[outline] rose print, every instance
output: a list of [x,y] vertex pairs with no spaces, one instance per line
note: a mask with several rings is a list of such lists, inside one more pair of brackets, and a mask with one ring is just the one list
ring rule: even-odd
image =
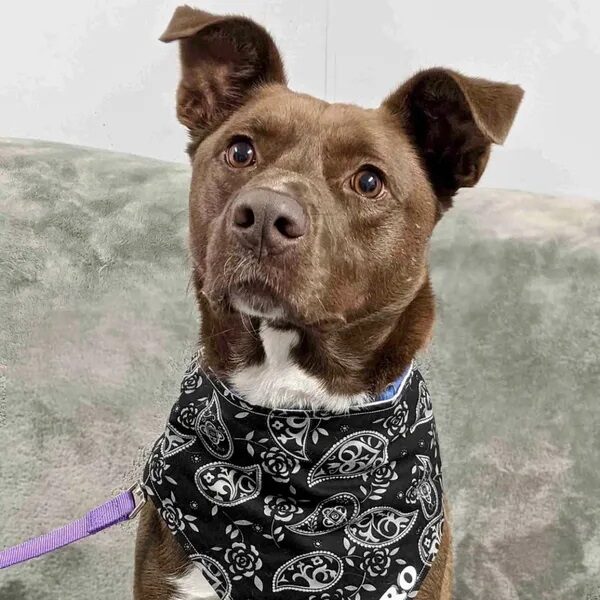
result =
[[279,496],[267,496],[265,499],[265,503],[264,512],[266,516],[272,517],[277,520],[284,522],[289,522],[295,515],[303,512],[301,508],[297,506],[295,500]]
[[377,548],[373,549],[367,550],[364,553],[363,560],[360,567],[371,577],[377,577],[386,575],[391,563],[391,559],[388,548]]
[[199,371],[194,371],[185,377],[182,382],[181,387],[181,392],[185,394],[189,394],[194,392],[198,388],[201,381],[201,377]]
[[243,577],[252,577],[262,566],[262,561],[255,546],[239,542],[235,542],[225,553],[225,559],[229,566],[229,569],[233,576],[233,580],[239,580]]
[[184,428],[189,430],[193,429],[197,417],[200,411],[198,407],[194,405],[183,406],[178,415],[177,418],[178,423]]
[[152,458],[150,465],[150,478],[158,485],[163,485],[163,479],[166,479],[170,484],[176,485],[176,481],[164,473],[168,470],[170,465],[167,464],[163,455],[156,453]]
[[370,473],[366,473],[362,479],[369,484],[369,490],[362,485],[360,489],[365,495],[365,501],[369,500],[373,501],[377,500],[381,500],[391,483],[398,480],[398,474],[396,470],[397,464],[395,460],[394,462],[384,464],[376,468]]
[[386,418],[383,422],[383,426],[386,430],[389,436],[395,439],[400,436],[405,437],[408,431],[408,427],[409,409],[406,401],[402,400],[397,402],[391,415]]
[[184,515],[181,510],[177,507],[176,500],[172,491],[170,496],[163,499],[160,513],[167,526],[173,531],[182,531],[187,527],[198,533],[198,527],[192,522],[196,520],[196,517],[189,515]]
[[263,471],[271,476],[276,481],[285,483],[289,482],[291,474],[298,472],[300,468],[299,462],[294,458],[287,455],[281,451],[275,448],[261,452],[262,465]]

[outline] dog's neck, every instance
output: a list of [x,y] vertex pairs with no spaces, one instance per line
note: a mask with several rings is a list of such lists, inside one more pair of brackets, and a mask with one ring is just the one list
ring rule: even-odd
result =
[[428,278],[408,306],[398,314],[382,314],[372,318],[348,323],[338,328],[311,329],[299,329],[258,317],[252,317],[236,312],[222,312],[210,305],[202,295],[198,295],[202,316],[201,338],[204,360],[217,375],[226,379],[252,404],[274,407],[324,409],[343,412],[353,405],[367,402],[403,373],[419,350],[425,346],[430,336],[434,313],[434,301]]

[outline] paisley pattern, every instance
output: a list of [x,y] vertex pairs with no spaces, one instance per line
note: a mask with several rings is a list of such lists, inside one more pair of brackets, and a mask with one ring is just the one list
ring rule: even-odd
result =
[[307,591],[324,591],[336,584],[343,575],[343,566],[339,557],[331,552],[318,551],[300,556],[289,561],[277,570],[273,579],[273,592],[278,592],[286,590]]
[[164,432],[154,446],[145,470],[144,483],[164,522],[222,600],[383,600],[406,600],[415,596],[439,549],[444,524],[441,465],[429,394],[419,372],[415,368],[393,386],[394,394],[341,415],[307,410],[271,410],[247,404],[231,387],[200,367],[196,359],[186,374],[178,401],[174,406]]
[[357,516],[360,510],[360,503],[355,495],[348,493],[338,493],[320,502],[311,514],[297,524],[286,527],[293,532],[301,535],[312,536],[323,535],[343,527]]
[[162,442],[162,454],[164,458],[170,457],[188,448],[194,444],[196,440],[195,436],[182,433],[177,430],[172,426],[168,424]]
[[417,455],[418,464],[415,465],[412,470],[413,477],[411,486],[406,493],[406,500],[411,503],[420,502],[423,513],[427,519],[431,519],[438,513],[439,505],[439,501],[437,489],[432,476],[432,464],[429,456]]
[[222,418],[220,405],[215,391],[206,406],[199,414],[195,423],[195,430],[199,438],[209,452],[214,456],[221,459],[226,459],[230,458],[233,452],[233,445],[230,433],[224,423]]
[[430,521],[421,534],[419,541],[419,553],[422,561],[425,565],[430,566],[438,552],[441,541],[443,521],[443,516],[439,514],[434,520]]
[[214,462],[201,467],[195,474],[195,480],[197,488],[207,499],[220,506],[234,506],[248,501],[259,495],[261,487],[261,472],[258,466],[242,467],[224,462]]
[[231,581],[224,569],[218,562],[209,556],[200,554],[194,554],[189,557],[194,563],[198,565],[207,581],[215,591],[220,600],[225,600],[230,597],[231,589]]
[[303,461],[307,460],[306,451],[306,444],[311,425],[311,419],[306,411],[300,411],[299,415],[289,416],[282,416],[276,413],[270,414],[267,419],[267,423],[270,434],[279,447],[296,459]]
[[424,381],[419,381],[419,396],[416,408],[416,419],[409,431],[413,433],[417,427],[433,419],[433,410],[430,395]]
[[362,546],[371,547],[383,547],[397,542],[410,532],[417,518],[417,510],[410,513],[404,513],[392,507],[386,506],[371,509],[365,512],[354,522],[347,526],[346,531],[352,541]]
[[344,479],[357,477],[370,472],[388,461],[388,441],[385,436],[375,431],[359,431],[348,436],[340,441],[329,450],[310,471],[308,477],[308,485],[312,487],[322,482],[334,479]]

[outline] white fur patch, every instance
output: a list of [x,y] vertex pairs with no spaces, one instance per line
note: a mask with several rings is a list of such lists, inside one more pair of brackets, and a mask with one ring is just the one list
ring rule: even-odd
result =
[[262,364],[243,368],[230,377],[235,388],[249,403],[265,407],[325,409],[330,411],[343,412],[353,405],[361,404],[369,400],[368,394],[351,395],[333,394],[326,390],[322,381],[307,373],[294,363],[290,353],[299,340],[298,333],[294,331],[274,329],[263,322],[259,331],[265,353],[265,359]]
[[252,307],[244,300],[232,295],[231,301],[234,308],[241,313],[248,314],[246,315],[257,317],[274,319],[283,318],[284,314],[283,310],[280,308],[275,308],[269,312],[260,311]]
[[214,591],[211,587],[202,574],[201,569],[197,566],[193,564],[186,574],[178,578],[172,578],[171,583],[175,588],[175,595],[172,600],[219,600]]

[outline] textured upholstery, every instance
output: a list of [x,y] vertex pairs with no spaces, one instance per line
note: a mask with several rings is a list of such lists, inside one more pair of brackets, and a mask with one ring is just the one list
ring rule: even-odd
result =
[[[177,394],[179,377],[197,337],[197,316],[190,287],[186,244],[188,167],[142,158],[43,142],[0,139],[0,546],[10,545],[74,518],[129,484],[142,465],[147,447],[159,433]],[[600,299],[600,202],[542,196],[522,192],[479,189],[459,194],[455,208],[443,218],[434,236],[430,260],[439,309],[433,344],[420,360],[433,397],[444,460],[446,485],[452,505],[456,548],[456,587],[459,600],[590,599],[600,597]],[[1,600],[120,600],[131,596],[134,526],[127,524],[44,558],[0,573]]]

